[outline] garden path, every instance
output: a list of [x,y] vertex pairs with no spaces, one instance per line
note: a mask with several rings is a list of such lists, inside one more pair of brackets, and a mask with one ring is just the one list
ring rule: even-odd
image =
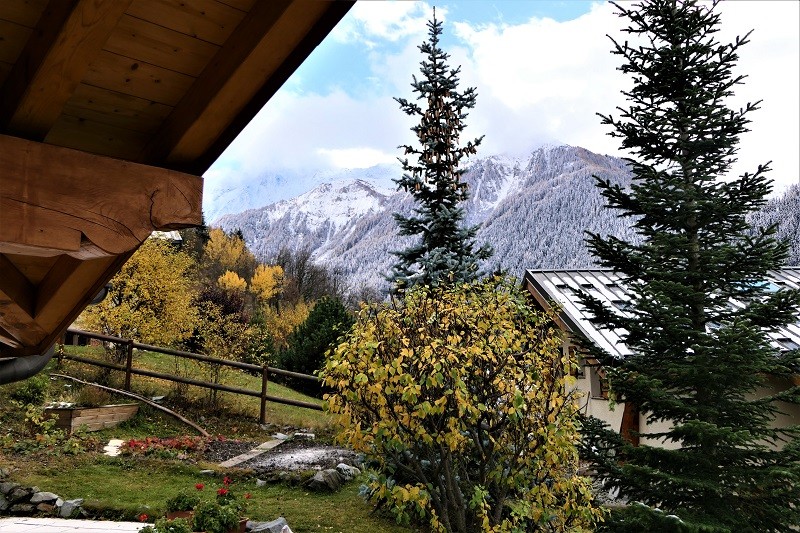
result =
[[101,533],[105,532],[114,533],[137,533],[144,524],[136,522],[122,522],[45,518],[20,517],[0,518],[0,533]]

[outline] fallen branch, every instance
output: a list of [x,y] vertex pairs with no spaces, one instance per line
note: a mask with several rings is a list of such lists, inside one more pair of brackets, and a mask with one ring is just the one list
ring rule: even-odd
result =
[[166,413],[172,416],[196,430],[204,437],[210,437],[210,434],[198,425],[175,412],[171,410],[137,394],[86,381],[67,375],[56,373],[52,373],[49,375],[73,381],[86,385],[95,387],[138,400]]

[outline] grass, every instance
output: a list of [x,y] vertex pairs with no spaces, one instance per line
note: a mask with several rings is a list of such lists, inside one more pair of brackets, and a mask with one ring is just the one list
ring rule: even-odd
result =
[[[211,382],[208,365],[168,355],[142,351],[134,351],[133,367],[157,372],[182,376]],[[209,389],[183,385],[154,378],[134,375],[131,381],[133,391],[146,396],[171,396],[174,403],[180,407],[182,403],[197,407],[209,398]],[[272,402],[267,402],[266,421],[274,426],[304,428],[325,433],[332,424],[331,416],[323,412]],[[250,426],[259,418],[260,402],[259,398],[218,391],[218,400],[227,414],[233,413],[237,419],[241,419],[244,427]],[[259,392],[261,388],[261,378],[236,369],[222,367],[220,383]],[[320,400],[295,391],[275,382],[269,382],[267,391],[269,395],[319,404]],[[64,360],[63,373],[79,376],[92,376],[98,373],[98,367]],[[100,347],[65,346],[65,353],[96,359],[102,359],[104,350]],[[121,387],[123,376],[122,372],[112,371],[112,386]]]
[[[201,475],[200,470],[214,465],[187,461],[141,457],[108,458],[95,451],[72,455],[51,451],[42,451],[19,455],[0,447],[0,468],[14,467],[9,480],[56,493],[65,498],[85,498],[84,506],[96,515],[111,519],[134,520],[141,512],[156,518],[163,513],[165,500],[180,490],[192,489],[197,482],[205,482],[207,495],[212,496],[221,479],[221,473],[212,477]],[[278,483],[256,488],[255,481],[246,471],[233,474],[235,491],[251,493],[247,514],[253,520],[269,520],[284,516],[295,533],[314,532],[370,533],[375,532],[401,533],[413,530],[396,525],[392,519],[373,512],[373,508],[357,494],[360,483],[357,479],[333,494],[315,494],[298,487]],[[188,386],[179,402],[169,397],[175,395],[174,384],[161,380],[134,376],[132,387],[134,391],[149,396],[168,395],[165,401],[186,417],[198,422],[211,433],[233,438],[262,441],[285,426],[308,428],[330,435],[330,417],[326,413],[277,404],[269,404],[268,419],[273,425],[266,430],[257,425],[258,399],[221,393],[222,409],[213,412],[204,406],[206,390]],[[90,442],[106,443],[109,438],[140,439],[150,435],[162,437],[193,434],[192,430],[169,416],[147,406],[141,406],[138,414],[130,421],[116,428],[90,433]],[[24,412],[11,403],[9,394],[17,385],[0,386],[0,443],[4,435],[10,435],[16,442],[33,436],[24,419]],[[168,373],[175,372],[175,357],[137,351],[133,366]],[[48,400],[70,400],[80,395],[78,384],[53,378],[48,385]],[[260,378],[231,370],[223,374],[223,383],[260,391]],[[60,371],[91,381],[97,371],[97,367],[65,361]],[[277,384],[269,383],[269,395],[319,402],[312,398]],[[102,349],[93,347],[67,347],[68,352],[99,359]],[[201,368],[192,363],[181,371],[199,380]],[[110,376],[111,385],[120,385],[122,378],[118,371]],[[49,373],[57,370],[53,361],[44,372]]]
[[[27,485],[35,485],[66,498],[84,498],[87,508],[103,511],[104,516],[131,519],[144,512],[152,517],[164,514],[164,501],[181,490],[193,490],[196,483],[201,482],[207,485],[201,494],[207,498],[212,497],[217,487],[221,486],[221,476],[211,477],[198,474],[200,468],[170,462],[138,458],[134,459],[71,457],[62,457],[51,459],[47,466],[27,468],[15,477],[15,481]],[[301,488],[278,484],[256,487],[254,478],[233,476],[233,490],[242,495],[248,491],[252,497],[248,502],[247,516],[252,520],[267,521],[283,515],[295,533],[314,532],[369,533],[373,532],[406,533],[412,530],[397,525],[391,520],[373,513],[371,507],[358,496],[358,481],[350,483],[338,492],[331,494],[309,493]]]

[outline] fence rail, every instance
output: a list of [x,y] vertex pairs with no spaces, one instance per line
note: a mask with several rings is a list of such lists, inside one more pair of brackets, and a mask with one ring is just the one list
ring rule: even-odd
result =
[[[319,382],[318,377],[277,368],[221,359],[195,353],[138,343],[132,340],[70,328],[65,332],[65,344],[70,344],[66,341],[71,336],[76,336],[124,345],[126,349],[126,361],[124,365],[63,353],[59,357],[68,360],[125,372],[124,390],[131,391],[131,375],[137,375],[151,377],[225,392],[260,398],[259,422],[266,423],[266,401],[315,410],[322,410],[321,406],[313,403],[267,395],[267,390],[270,374]],[[257,391],[157,372],[133,367],[133,349],[147,351],[250,371],[261,374],[261,390]]]

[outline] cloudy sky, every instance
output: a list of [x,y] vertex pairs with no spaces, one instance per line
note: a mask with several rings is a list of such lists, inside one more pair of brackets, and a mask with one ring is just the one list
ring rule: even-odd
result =
[[[450,66],[462,65],[462,87],[475,86],[478,92],[477,105],[468,118],[468,134],[486,136],[479,154],[520,153],[544,143],[565,143],[619,156],[618,141],[611,138],[595,113],[609,114],[625,103],[619,92],[630,84],[624,75],[616,70],[620,59],[610,53],[609,35],[624,39],[620,31],[624,24],[610,4],[580,1],[475,0],[443,3],[359,1],[206,174],[208,184],[252,179],[268,169],[322,169],[361,168],[395,161],[399,145],[410,141],[411,122],[399,109],[392,97],[411,97],[411,74],[418,74],[421,55],[416,47],[426,38],[426,23],[435,4],[437,17],[444,21],[443,47],[451,54]],[[737,72],[749,76],[737,90],[731,105],[739,107],[748,101],[763,100],[760,110],[751,114],[751,131],[743,136],[735,172],[752,171],[758,164],[773,160],[771,176],[778,191],[800,180],[798,147],[800,143],[800,1],[737,1],[721,3],[722,27],[717,38],[728,42],[752,29],[751,43],[741,49]]]

